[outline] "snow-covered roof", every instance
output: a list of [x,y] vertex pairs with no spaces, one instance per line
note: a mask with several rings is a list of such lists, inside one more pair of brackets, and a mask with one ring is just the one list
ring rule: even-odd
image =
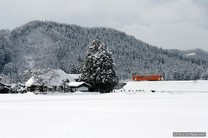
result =
[[68,74],[74,79],[79,79],[80,76],[81,78],[81,74]]
[[41,85],[40,82],[41,80],[42,84],[43,82],[45,86],[58,86],[62,84],[64,82],[62,81],[68,79],[70,83],[71,82],[75,81],[70,75],[61,70],[52,70],[44,74],[40,75],[39,75],[35,77],[34,76],[32,77],[25,83],[26,87],[28,87],[32,85]]
[[69,76],[71,75],[64,72],[65,71],[58,69],[60,70],[54,70],[54,72],[59,76],[55,79],[53,80],[57,80],[58,83],[61,83],[62,81],[63,80],[68,79],[70,82],[75,81],[73,77]]
[[73,87],[78,87],[84,84],[85,84],[89,86],[90,86],[90,85],[84,82],[70,82],[69,84],[68,82],[68,86]]
[[25,83],[26,87],[30,87],[32,85],[39,85],[37,82],[36,78],[34,76],[32,77]]

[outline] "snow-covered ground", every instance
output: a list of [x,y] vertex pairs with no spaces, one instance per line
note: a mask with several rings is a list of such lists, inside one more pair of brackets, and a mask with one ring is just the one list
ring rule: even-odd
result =
[[123,91],[125,90],[125,91],[129,92],[144,91],[148,92],[153,90],[157,92],[163,92],[168,93],[166,92],[171,92],[175,93],[176,92],[182,93],[189,92],[187,93],[194,92],[198,92],[196,93],[203,92],[208,93],[208,81],[204,80],[198,80],[194,81],[139,81],[131,81],[126,84],[128,85],[125,85]]
[[[67,94],[35,95],[31,93],[25,94],[7,95],[0,95],[0,138],[172,138],[172,132],[208,132],[208,92],[204,92],[207,90],[208,81],[186,82],[177,83],[173,82],[175,88],[179,92],[173,93],[171,91],[175,89],[166,89],[171,87],[165,87],[171,82],[167,82],[152,82],[152,84],[147,86],[147,82],[130,82],[124,87],[127,89],[140,89],[143,83],[144,87],[141,89],[152,87],[158,83],[163,83],[163,90],[160,89],[162,84],[154,87],[159,89],[154,93],[148,92],[122,92],[124,93],[119,92],[106,94],[92,93],[79,93]],[[169,90],[170,92],[165,92],[165,90]],[[185,93],[181,91],[186,90]]]

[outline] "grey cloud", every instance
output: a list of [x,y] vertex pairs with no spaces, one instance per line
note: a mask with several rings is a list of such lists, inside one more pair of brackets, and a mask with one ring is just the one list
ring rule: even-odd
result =
[[133,35],[137,38],[157,46],[161,46],[164,48],[178,48],[182,49],[201,48],[208,50],[207,44],[208,42],[208,11],[208,0],[134,0],[107,0],[103,1],[99,0],[35,0],[0,0],[0,17],[1,21],[0,25],[0,29],[8,28],[12,29],[32,20],[51,20],[71,24],[75,24],[92,27],[97,26],[104,26],[118,29],[126,32],[131,35]]

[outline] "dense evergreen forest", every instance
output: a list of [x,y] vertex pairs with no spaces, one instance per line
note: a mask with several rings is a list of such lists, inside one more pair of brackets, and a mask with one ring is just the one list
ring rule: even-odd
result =
[[86,49],[92,39],[99,39],[107,45],[113,54],[117,74],[120,79],[130,79],[132,74],[150,74],[154,73],[163,74],[165,80],[185,80],[208,79],[208,53],[200,49],[186,51],[176,50],[168,50],[157,47],[144,42],[115,29],[98,27],[94,28],[81,27],[76,25],[71,25],[45,21],[46,22],[38,21],[33,21],[13,30],[0,30],[0,75],[12,82],[25,81],[23,77],[21,77],[25,70],[37,68],[47,68],[62,69],[68,73],[80,72],[78,71],[86,54]]

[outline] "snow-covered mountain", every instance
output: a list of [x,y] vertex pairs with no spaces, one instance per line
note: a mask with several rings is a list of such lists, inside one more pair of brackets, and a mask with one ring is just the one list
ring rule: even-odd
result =
[[11,31],[9,30],[0,30],[0,72],[16,81],[21,73],[26,69],[35,68],[47,68],[62,69],[67,72],[70,72],[74,67],[76,68],[80,66],[85,56],[85,51],[87,46],[92,39],[98,38],[106,44],[107,44],[113,53],[114,58],[117,70],[118,77],[122,79],[130,79],[132,74],[159,73],[164,75],[166,80],[176,79],[181,80],[200,79],[205,72],[207,72],[208,62],[208,53],[204,51],[204,56],[200,55],[187,56],[186,51],[174,50],[168,50],[149,45],[149,44],[135,38],[115,29],[98,27],[94,28],[81,27],[76,25],[71,25],[45,21],[46,22],[38,21],[33,21]]

